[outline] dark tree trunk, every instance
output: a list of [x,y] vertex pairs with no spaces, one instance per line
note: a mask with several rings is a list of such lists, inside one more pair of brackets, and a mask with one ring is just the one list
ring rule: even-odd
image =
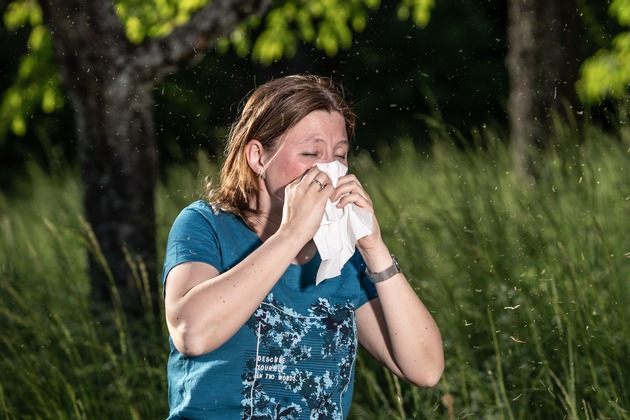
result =
[[[98,313],[106,317],[119,298],[125,313],[134,318],[143,320],[146,314],[158,314],[159,289],[158,266],[156,259],[154,191],[156,168],[152,88],[162,77],[204,51],[220,37],[229,34],[243,18],[253,13],[259,13],[268,7],[268,1],[242,0],[216,0],[193,16],[186,26],[177,28],[167,37],[149,41],[137,46],[130,43],[125,36],[123,27],[114,12],[112,0],[40,0],[45,20],[52,33],[64,83],[74,111],[86,216],[101,249],[90,254],[91,298]],[[147,284],[140,286],[137,269],[145,266]]]
[[[101,103],[87,101],[85,97],[73,101],[77,110],[77,120],[80,167],[84,191],[84,203],[87,220],[91,222],[94,232],[119,294],[124,312],[134,318],[140,318],[145,314],[158,315],[159,284],[157,278],[155,227],[154,189],[156,174],[155,144],[153,127],[151,86],[147,86],[136,80],[132,80],[125,86],[114,86],[106,82]],[[112,299],[108,273],[93,254],[90,259],[91,297],[94,304],[107,303]],[[144,267],[146,274],[144,285],[139,269]]]
[[535,150],[544,148],[552,131],[552,118],[555,113],[563,114],[568,103],[570,109],[577,101],[574,85],[578,75],[581,44],[580,38],[584,31],[580,29],[581,24],[579,16],[578,6],[574,0],[508,0],[508,51],[507,64],[510,80],[510,91],[508,104],[511,138],[516,169],[522,173],[532,175],[534,171],[532,159]]

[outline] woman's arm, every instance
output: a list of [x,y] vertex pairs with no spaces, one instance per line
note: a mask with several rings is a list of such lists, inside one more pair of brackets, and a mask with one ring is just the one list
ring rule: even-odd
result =
[[221,346],[242,327],[305,245],[312,239],[322,220],[326,201],[335,190],[330,184],[322,190],[311,182],[319,172],[315,169],[309,171],[300,179],[287,186],[281,225],[262,245],[237,265],[220,275],[216,268],[201,262],[183,263],[173,268],[168,274],[165,285],[165,306],[167,325],[174,344],[178,350],[187,355],[194,356],[209,352]]
[[[371,354],[383,363],[396,375],[409,382],[419,386],[431,387],[438,383],[444,368],[444,359],[441,335],[433,318],[401,272],[388,280],[375,284],[379,296],[360,307],[356,314],[360,342]],[[388,257],[391,265],[390,253],[385,253],[383,260]],[[378,268],[372,271],[380,272]],[[382,269],[388,268],[385,264]]]
[[231,338],[253,313],[287,268],[299,250],[299,244],[291,240],[291,235],[284,231],[278,231],[255,251],[233,268],[220,275],[216,268],[205,263],[196,262],[184,263],[173,268],[168,274],[165,286],[165,305],[167,325],[175,347],[181,352],[190,356],[197,356],[214,350]]
[[[360,307],[356,313],[360,342],[367,350],[401,378],[420,386],[434,386],[439,380],[444,368],[443,346],[440,332],[433,318],[401,272],[388,279],[375,285],[379,296]],[[357,241],[357,247],[371,272],[376,273],[383,271],[392,265],[392,257],[381,236],[377,220],[374,215],[373,233]],[[339,179],[336,191],[331,198],[333,202],[339,198],[339,208],[352,203],[374,214],[372,201],[354,175],[348,175]]]

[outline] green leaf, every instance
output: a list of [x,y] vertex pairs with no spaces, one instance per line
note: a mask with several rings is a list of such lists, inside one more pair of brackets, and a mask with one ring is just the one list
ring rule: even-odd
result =
[[612,16],[616,17],[618,22],[622,25],[626,26],[630,26],[630,0],[613,0],[609,7],[609,12]]
[[430,19],[430,12],[435,6],[435,0],[403,0],[399,5],[397,12],[398,18],[401,20],[406,20],[411,17],[413,22],[420,27],[426,27]]
[[28,25],[35,27],[42,24],[42,14],[38,4],[35,0],[15,0],[8,4],[8,5],[4,15],[4,20],[6,28],[10,31],[14,31],[23,26]]
[[[607,97],[614,98],[621,98],[628,94],[628,89],[630,85],[630,32],[624,32],[617,35],[611,43],[611,49],[601,49],[593,56],[587,59],[582,66],[580,77],[576,85],[577,92],[584,103],[596,103]],[[609,13],[617,18],[618,22],[622,25],[630,26],[630,0],[613,0],[609,8]]]
[[26,132],[26,123],[22,115],[16,115],[11,121],[11,130],[15,135],[20,136],[24,136]]
[[171,32],[174,27],[184,24],[189,20],[192,14],[208,4],[208,0],[183,0],[179,1],[161,0],[117,0],[114,5],[115,10],[118,16],[123,23],[127,37],[131,41],[135,43],[141,43],[145,38],[163,36]]
[[63,105],[64,101],[63,96],[59,95],[59,91],[53,86],[47,86],[44,90],[41,103],[43,111],[47,113],[51,113],[59,109]]
[[53,60],[53,47],[52,38],[46,27],[42,24],[41,11],[37,3],[33,0],[17,0],[10,3],[5,13],[4,18],[8,28],[14,31],[27,25],[33,25],[27,41],[28,51],[19,61],[13,84],[5,90],[0,101],[0,139],[9,129],[18,136],[22,136],[28,131],[28,122],[35,109],[40,108],[47,113],[55,112],[63,107],[65,102],[61,89],[58,72]]

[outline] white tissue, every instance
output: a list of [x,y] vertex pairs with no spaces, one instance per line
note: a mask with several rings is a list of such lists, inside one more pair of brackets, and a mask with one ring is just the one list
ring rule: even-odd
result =
[[[313,239],[321,257],[322,261],[316,276],[316,285],[326,279],[338,276],[343,266],[354,254],[357,240],[372,233],[372,214],[360,208],[353,203],[337,209],[336,204],[328,200],[321,224]],[[348,169],[346,166],[336,161],[326,163],[317,163],[316,166],[330,177],[333,187],[337,186],[338,178],[346,174]]]

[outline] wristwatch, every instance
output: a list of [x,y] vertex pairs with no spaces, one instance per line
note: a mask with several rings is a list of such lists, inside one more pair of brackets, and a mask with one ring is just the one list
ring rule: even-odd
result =
[[393,262],[391,266],[382,271],[378,273],[372,273],[366,268],[365,272],[370,281],[374,283],[379,283],[387,280],[397,274],[402,272],[399,264],[395,256],[391,253],[392,260]]

